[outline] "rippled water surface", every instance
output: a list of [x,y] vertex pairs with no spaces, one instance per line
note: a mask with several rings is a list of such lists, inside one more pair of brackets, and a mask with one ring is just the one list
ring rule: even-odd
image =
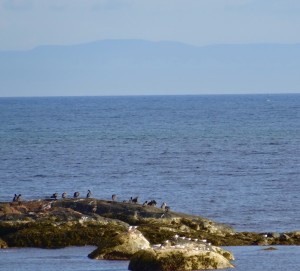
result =
[[[58,249],[54,250],[29,248],[23,249],[6,249],[0,250],[0,271],[25,271],[40,270],[55,271],[59,270],[70,271],[124,271],[128,270],[128,261],[106,261],[92,260],[86,257],[94,248],[92,247],[69,247],[71,248]],[[234,269],[224,269],[222,270],[249,271],[281,271],[285,270],[294,271],[299,270],[300,264],[300,246],[278,246],[277,250],[267,251],[262,250],[262,247],[255,246],[253,247],[226,247],[235,254],[236,260],[232,263],[237,267]]]
[[155,199],[159,202],[165,201],[173,210],[200,215],[229,224],[239,230],[266,231],[289,231],[300,230],[300,95],[220,95],[214,96],[91,97],[31,98],[0,98],[0,201],[12,200],[14,193],[21,193],[25,200],[47,197],[56,192],[61,193],[65,191],[71,196],[76,189],[84,196],[89,188],[95,197],[109,199],[114,192],[120,201],[133,196],[139,196],[141,201]]

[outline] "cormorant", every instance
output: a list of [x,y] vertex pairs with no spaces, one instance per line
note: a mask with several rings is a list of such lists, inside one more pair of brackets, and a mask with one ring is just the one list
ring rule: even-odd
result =
[[17,196],[18,198],[17,194],[14,194],[13,202],[16,202],[17,200]]
[[79,192],[75,192],[73,196],[74,198],[78,198],[80,194]]
[[57,199],[58,197],[58,193],[56,193],[52,194],[53,195],[49,198]]
[[138,204],[138,201],[139,197],[134,197],[136,198],[132,199],[132,202],[136,204]]
[[88,192],[86,196],[86,198],[90,198],[92,194],[90,190],[88,190]]
[[148,205],[151,206],[156,206],[157,202],[154,200],[150,200],[152,201],[148,202]]

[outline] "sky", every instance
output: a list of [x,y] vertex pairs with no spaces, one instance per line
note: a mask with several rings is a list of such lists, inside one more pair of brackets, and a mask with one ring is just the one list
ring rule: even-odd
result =
[[250,43],[300,43],[300,0],[294,0],[0,0],[0,51],[15,50],[27,50],[40,45],[69,45],[107,39],[142,39],[152,41],[170,40],[195,45]]

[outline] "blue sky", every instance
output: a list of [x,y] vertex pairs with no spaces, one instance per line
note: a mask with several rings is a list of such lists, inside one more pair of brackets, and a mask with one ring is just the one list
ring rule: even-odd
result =
[[178,41],[190,44],[201,45],[227,43],[233,44],[238,43],[300,43],[300,0],[294,0],[0,0],[0,50],[24,50],[33,48],[40,45],[47,45],[51,44],[62,45],[76,44],[105,39],[143,39],[152,41],[167,40]]

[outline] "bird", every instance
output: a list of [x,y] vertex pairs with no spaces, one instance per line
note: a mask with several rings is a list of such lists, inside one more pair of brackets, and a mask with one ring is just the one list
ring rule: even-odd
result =
[[114,193],[112,196],[112,201],[115,201],[117,197],[116,193],[115,195]]
[[148,202],[147,199],[142,205],[143,207],[147,206]]
[[138,204],[139,197],[138,196],[134,198],[132,200],[133,203]]
[[63,194],[62,192],[62,197],[64,200],[67,196],[67,193],[65,192]]
[[80,194],[79,192],[75,192],[73,197],[76,198],[78,198]]
[[18,198],[17,194],[14,194],[13,202],[16,202],[17,200],[17,196]]
[[155,207],[157,203],[155,200],[150,200],[152,201],[148,202],[149,207],[150,206],[154,206]]
[[164,210],[165,210],[166,206],[167,206],[166,203],[167,202],[163,202],[161,206],[161,209]]
[[57,199],[58,197],[58,193],[56,193],[52,194],[53,195],[49,198]]
[[131,203],[133,202],[133,198],[131,196],[128,202]]
[[90,198],[92,194],[90,190],[88,190],[88,192],[86,196],[86,198]]

